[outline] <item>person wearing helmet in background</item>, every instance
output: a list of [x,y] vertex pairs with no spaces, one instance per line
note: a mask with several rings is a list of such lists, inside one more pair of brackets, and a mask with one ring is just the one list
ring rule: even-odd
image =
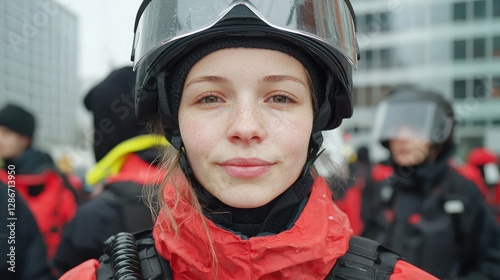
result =
[[[64,275],[60,279],[133,279],[324,279],[329,277],[357,275],[359,279],[373,279],[378,273],[385,279],[436,279],[425,272],[413,266],[369,240],[354,238],[346,217],[334,204],[327,184],[322,177],[312,178],[310,168],[318,155],[323,130],[334,129],[352,113],[351,85],[351,69],[357,65],[357,46],[351,4],[345,0],[289,1],[153,1],[143,1],[138,15],[133,56],[137,73],[137,108],[140,119],[151,119],[167,138],[172,147],[165,151],[168,173],[158,193],[161,207],[151,238],[140,235],[119,234],[107,240],[106,254],[98,260],[90,260]],[[346,255],[351,239],[356,240],[352,259]]]
[[500,174],[498,166],[498,157],[492,150],[482,147],[472,149],[469,153],[465,164],[459,166],[459,171],[467,178],[475,182],[482,194],[486,202],[490,207],[496,217],[498,223],[500,220]]
[[390,157],[385,164],[374,167],[372,175],[376,183],[368,204],[370,216],[364,217],[363,236],[373,239],[401,254],[407,261],[441,278],[458,279],[500,279],[500,233],[476,186],[470,181],[461,176],[450,162],[455,150],[453,141],[454,119],[452,107],[440,94],[412,87],[402,87],[394,90],[378,105],[374,133],[382,145],[390,151]]

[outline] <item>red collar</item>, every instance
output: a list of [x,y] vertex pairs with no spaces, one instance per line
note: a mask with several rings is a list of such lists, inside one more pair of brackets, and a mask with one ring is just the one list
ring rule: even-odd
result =
[[[203,217],[208,227],[218,259],[218,270],[214,271],[208,246],[207,236],[202,225],[201,218],[189,204],[182,200],[173,215],[179,225],[179,235],[175,236],[174,232],[168,230],[168,218],[162,211],[153,230],[158,252],[169,261],[174,273],[174,279],[236,279],[298,279],[324,279],[340,256],[344,255],[348,248],[348,243],[352,233],[347,217],[334,205],[329,188],[323,178],[317,178],[314,183],[310,197],[303,211],[293,227],[289,230],[276,235],[261,237],[255,237],[245,240],[230,232],[218,227],[208,219]],[[167,188],[165,192],[170,194],[172,190]]]

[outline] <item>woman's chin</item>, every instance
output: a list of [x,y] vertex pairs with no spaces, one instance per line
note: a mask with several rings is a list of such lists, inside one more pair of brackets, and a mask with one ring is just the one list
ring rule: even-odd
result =
[[223,196],[216,196],[220,201],[229,206],[237,208],[255,208],[260,207],[267,204],[279,195],[273,194],[262,194],[257,196],[255,193],[251,194],[241,192],[238,194],[227,194]]

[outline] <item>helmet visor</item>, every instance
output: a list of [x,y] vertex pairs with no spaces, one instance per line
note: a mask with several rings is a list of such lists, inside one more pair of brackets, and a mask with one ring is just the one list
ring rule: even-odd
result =
[[444,114],[435,103],[428,101],[412,101],[411,103],[393,102],[383,102],[379,107],[374,128],[375,138],[383,142],[388,140],[401,139],[426,140],[435,143],[441,143],[449,137],[451,127]]
[[207,29],[216,24],[237,5],[245,5],[258,17],[268,25],[276,29],[294,33],[313,38],[331,46],[343,54],[347,60],[353,67],[357,68],[357,44],[354,23],[349,7],[344,0],[211,0],[152,0],[143,11],[138,13],[134,37],[133,56],[134,66],[138,66],[149,53],[164,45],[179,39]]

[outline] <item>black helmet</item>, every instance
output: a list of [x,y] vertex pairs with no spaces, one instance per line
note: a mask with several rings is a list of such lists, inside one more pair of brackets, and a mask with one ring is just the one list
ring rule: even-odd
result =
[[[339,126],[343,119],[352,116],[352,69],[357,67],[359,52],[355,34],[354,13],[348,0],[190,0],[144,0],[138,12],[135,24],[132,57],[136,71],[136,112],[139,120],[147,120],[158,114],[162,119],[166,136],[173,146],[179,149],[181,142],[177,118],[178,102],[171,101],[174,94],[179,100],[181,92],[167,92],[166,81],[178,67],[178,63],[189,53],[215,40],[239,41],[242,37],[260,40],[272,40],[282,45],[289,45],[303,53],[318,66],[323,73],[323,92],[315,92],[318,106],[313,126],[313,140],[321,145],[321,131],[333,129]],[[229,42],[226,47],[235,45]]]
[[[374,127],[374,133],[375,137],[384,147],[388,148],[388,141],[395,138],[404,137],[414,139],[421,139],[430,141],[434,145],[452,146],[453,142],[453,132],[455,123],[453,111],[449,102],[440,94],[432,91],[424,90],[413,87],[402,87],[391,91],[378,105],[376,119]],[[406,129],[404,135],[401,134],[403,129]]]

